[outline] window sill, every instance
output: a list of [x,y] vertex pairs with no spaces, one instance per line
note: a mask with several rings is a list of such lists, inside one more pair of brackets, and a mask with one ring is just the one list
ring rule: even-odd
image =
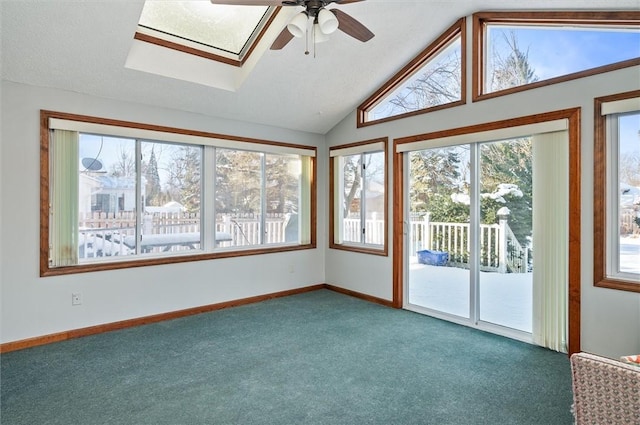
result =
[[44,277],[111,270],[150,266],[182,263],[187,262],[240,257],[254,255],[269,254],[310,249],[315,249],[316,245],[313,243],[302,245],[280,245],[273,247],[252,248],[239,250],[217,250],[213,252],[194,254],[175,255],[167,256],[139,257],[135,259],[111,260],[107,262],[98,261],[89,263],[84,263],[72,266],[68,266],[51,268],[46,264],[41,264],[40,277]]

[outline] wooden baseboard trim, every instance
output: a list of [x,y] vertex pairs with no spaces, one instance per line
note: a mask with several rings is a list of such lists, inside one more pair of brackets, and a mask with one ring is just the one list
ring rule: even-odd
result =
[[155,323],[218,310],[250,304],[272,299],[325,289],[389,307],[393,307],[393,302],[328,284],[318,284],[311,286],[230,301],[164,313],[82,328],[10,342],[0,344],[0,353],[5,353],[67,340],[138,326]]
[[148,316],[77,329],[36,337],[0,344],[0,353],[5,353],[57,342],[133,327],[214,311],[244,305],[255,303],[271,299],[304,293],[326,288],[326,284],[319,284],[306,287],[230,301]]
[[388,307],[394,308],[393,301],[391,301],[372,296],[343,288],[329,284],[325,284],[324,287],[329,290],[361,299],[367,301],[378,304]]

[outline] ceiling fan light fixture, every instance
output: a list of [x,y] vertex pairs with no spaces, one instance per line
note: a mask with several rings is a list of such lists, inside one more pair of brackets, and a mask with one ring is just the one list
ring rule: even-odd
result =
[[295,37],[300,38],[304,36],[307,30],[308,18],[307,14],[305,12],[301,12],[292,19],[287,26],[288,31]]
[[324,42],[329,40],[329,36],[322,31],[321,26],[317,23],[316,22],[313,26],[313,34],[314,40],[313,38],[314,43],[319,43]]
[[339,21],[333,13],[325,9],[321,9],[318,13],[317,17],[317,21],[320,28],[323,34],[327,35],[331,34],[337,30],[339,25]]

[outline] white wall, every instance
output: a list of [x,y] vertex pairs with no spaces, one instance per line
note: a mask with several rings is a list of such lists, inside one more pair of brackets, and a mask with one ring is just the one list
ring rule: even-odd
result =
[[[413,135],[564,109],[578,107],[582,108],[581,138],[582,183],[581,233],[582,243],[581,258],[582,318],[581,341],[583,350],[614,357],[626,354],[640,353],[640,294],[593,287],[593,278],[593,102],[596,97],[640,89],[640,67],[634,67],[549,86],[404,119],[357,129],[355,111],[327,134],[327,142],[330,146],[388,136],[390,140],[388,155],[392,155],[393,139]],[[327,249],[327,263],[326,278],[328,283],[388,300],[392,300],[392,275],[391,248],[389,258]],[[392,210],[392,195],[389,199],[390,215]],[[390,160],[389,175],[392,176],[392,164]]]
[[[0,190],[2,205],[0,212],[1,291],[0,336],[3,343],[74,329],[297,288],[324,282],[325,224],[326,160],[327,150],[322,136],[251,124],[220,120],[209,117],[167,109],[149,107],[56,90],[29,86],[2,81],[2,98]],[[248,137],[319,146],[318,248],[310,250],[109,271],[39,278],[39,109],[44,109]],[[71,306],[71,293],[82,293],[83,303],[79,306]],[[288,268],[294,264],[294,273]]]
[[[220,120],[200,115],[121,102],[51,89],[33,87],[4,81],[1,86],[0,173],[0,282],[1,286],[0,341],[7,342],[95,325],[301,287],[324,282],[387,300],[392,300],[392,258],[327,249],[326,218],[328,214],[327,155],[329,146],[386,136],[390,137],[389,156],[392,150],[394,138],[568,108],[582,107],[582,350],[615,357],[623,354],[640,353],[640,294],[593,287],[592,259],[593,255],[593,98],[638,89],[640,84],[640,66],[511,95],[356,130],[354,111],[326,136],[326,146],[322,136],[251,124]],[[288,142],[319,146],[318,203],[318,249],[293,252],[45,278],[39,278],[39,109],[44,109]],[[71,307],[72,292],[82,292],[83,305]],[[295,264],[295,273],[289,273],[288,264]],[[389,196],[389,212],[393,208]],[[393,229],[389,226],[390,242]]]

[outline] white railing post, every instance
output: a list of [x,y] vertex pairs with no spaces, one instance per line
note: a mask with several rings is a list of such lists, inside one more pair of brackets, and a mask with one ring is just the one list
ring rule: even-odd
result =
[[499,256],[498,273],[506,273],[507,269],[507,228],[508,216],[510,215],[510,211],[507,207],[503,207],[498,210],[499,227]]
[[427,212],[423,218],[423,230],[422,234],[423,240],[420,249],[431,249],[431,237],[430,212]]
[[222,228],[222,232],[228,233],[231,237],[232,241],[233,242],[231,243],[235,245],[236,243],[234,235],[232,231],[231,223],[231,219],[229,215],[224,215],[223,218]]
[[376,213],[375,211],[371,213],[371,219],[372,225],[370,231],[371,229],[372,234],[370,239],[368,240],[372,243],[379,243],[379,239],[377,221],[377,211]]
[[145,214],[143,218],[143,234],[149,235],[153,233],[153,218],[151,214]]

